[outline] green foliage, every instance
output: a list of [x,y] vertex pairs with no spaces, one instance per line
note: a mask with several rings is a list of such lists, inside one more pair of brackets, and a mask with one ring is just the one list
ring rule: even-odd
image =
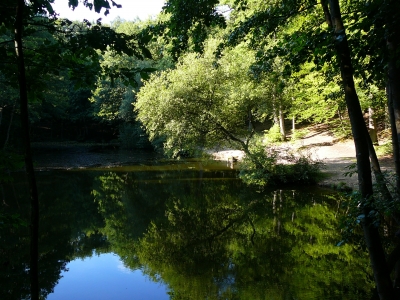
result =
[[354,136],[352,136],[352,132],[350,124],[347,113],[346,115],[342,116],[344,115],[339,116],[339,118],[335,118],[329,121],[328,124],[337,140],[342,140],[350,139]]
[[[362,212],[362,208],[366,203],[361,198],[360,193],[356,191],[351,193],[350,193],[345,201],[343,201],[342,206],[346,210],[347,214],[340,217],[339,227],[342,232],[342,240],[337,244],[340,246],[347,243],[350,244],[354,244],[365,249],[367,248],[363,239],[363,235],[360,224],[364,221],[365,216]],[[380,222],[379,217],[375,219],[375,226]]]
[[[259,94],[260,90],[255,88],[255,83],[247,73],[242,71],[248,69],[254,59],[245,45],[241,45],[231,50],[226,50],[223,56],[219,59],[215,59],[214,52],[218,41],[212,40],[207,43],[205,54],[201,55],[190,53],[181,58],[176,68],[152,75],[151,79],[139,90],[135,107],[139,120],[143,123],[150,138],[153,141],[161,137],[165,138],[164,148],[166,152],[175,154],[183,150],[195,152],[202,147],[213,147],[227,141],[241,149],[245,147],[241,139],[249,140],[252,133],[245,124],[251,114],[255,121],[257,117],[256,113],[264,103]],[[258,116],[260,121],[263,116]]]
[[[184,153],[195,153],[203,148],[229,143],[234,147],[246,151],[245,169],[240,174],[245,181],[259,185],[297,183],[311,183],[316,180],[320,165],[306,156],[286,155],[287,164],[280,163],[281,155],[272,150],[266,151],[264,146],[255,135],[255,124],[277,115],[277,111],[282,111],[302,121],[331,123],[339,136],[350,136],[350,132],[338,72],[333,55],[333,43],[320,5],[316,5],[316,1],[255,1],[222,1],[234,9],[226,20],[216,9],[217,0],[200,1],[168,0],[159,22],[147,24],[120,24],[114,28],[86,22],[80,24],[44,17],[46,12],[53,14],[50,0],[27,1],[24,43],[28,65],[27,72],[32,122],[48,119],[67,120],[70,113],[75,114],[70,120],[84,120],[94,110],[97,117],[108,122],[123,123],[119,137],[124,147],[140,147],[145,144],[145,137],[131,107],[143,80],[156,69],[165,71],[153,75],[139,94],[136,111],[153,143],[163,143],[165,151],[174,156]],[[386,51],[386,39],[391,40],[398,27],[398,10],[388,11],[388,1],[342,1],[344,20],[353,54],[354,70],[358,77],[356,83],[363,109],[371,106],[381,118],[385,113],[385,83],[390,50]],[[247,215],[237,207],[229,208],[231,219],[225,220],[217,217],[226,214],[225,206],[207,218],[203,213],[182,207],[179,200],[168,208],[171,233],[159,232],[156,224],[149,230],[148,249],[164,250],[165,240],[179,251],[196,241],[197,233],[183,225],[207,220],[217,231]],[[9,12],[16,2],[5,0],[0,5],[0,54],[4,61],[0,68],[0,109],[4,111],[14,105],[17,96],[16,73],[13,40],[14,17]],[[349,222],[353,225],[372,217],[376,226],[383,220],[385,215],[399,210],[395,203],[376,195],[365,203],[355,196],[352,200]],[[333,219],[332,213],[320,206],[311,209],[316,216],[306,225],[292,223],[291,232],[309,232],[321,239],[327,238],[312,225]],[[102,188],[116,192],[107,198],[114,206],[123,207],[124,203],[117,191],[123,180],[115,175],[103,179]],[[206,40],[216,28],[222,28],[227,24],[227,44],[233,45],[245,40],[245,44],[223,50],[220,45],[221,40]],[[317,250],[293,251],[293,257],[304,258],[304,253],[313,258],[338,255],[339,251],[323,247]],[[90,89],[97,78],[98,83],[92,94],[93,107],[87,106],[87,95],[71,96],[71,86]],[[113,1],[83,1],[83,5],[98,12],[105,7],[107,13]],[[279,128],[273,127],[266,136],[269,143],[281,140]],[[315,275],[304,266],[298,266],[293,273],[313,279]],[[107,230],[116,239],[120,238],[114,217],[110,219]],[[257,227],[249,220],[250,226],[238,226],[241,235],[253,240],[248,234]],[[6,171],[11,167],[8,154],[0,155],[0,171]],[[165,263],[166,274],[176,278],[184,267],[174,269]],[[360,214],[356,207],[373,207],[368,216]],[[220,243],[207,259],[226,249]],[[99,201],[99,206],[105,213],[111,204]],[[201,254],[210,249],[198,247],[198,260],[202,262]],[[201,233],[212,235],[212,229],[204,225]],[[236,250],[241,247],[233,242],[227,248]],[[150,34],[158,31],[165,35],[151,38]],[[306,285],[318,291],[311,279]],[[69,0],[70,6],[76,7],[79,1]],[[234,293],[233,289],[224,291],[223,296]],[[192,52],[178,57],[185,49]],[[154,241],[159,241],[158,247],[152,248]],[[173,58],[179,61],[174,69]],[[164,38],[169,41],[156,44]],[[261,243],[264,249],[271,245]],[[242,257],[238,262],[248,263]],[[153,56],[158,61],[148,61]],[[242,253],[237,251],[236,258]]]
[[196,0],[167,0],[162,11],[170,17],[158,26],[157,30],[163,32],[164,36],[171,41],[172,47],[171,51],[175,59],[179,58],[180,54],[186,50],[191,46],[192,50],[196,52],[202,52],[203,50],[204,42],[207,38],[211,28],[218,27],[222,28],[225,27],[225,19],[216,7],[220,2],[217,0],[198,1]]
[[[291,89],[292,100],[290,108],[290,114],[295,117],[297,121],[304,121],[320,123],[325,123],[333,119],[337,115],[339,108],[342,112],[345,109],[343,96],[341,98],[341,93],[338,76],[328,79],[326,74],[324,74],[315,70],[315,65],[311,63],[307,63],[302,66],[300,70],[292,75],[291,80],[292,84]],[[327,65],[325,65],[323,70],[327,73],[329,69]]]
[[379,156],[383,156],[392,155],[393,153],[393,148],[391,140],[386,142],[378,146],[374,146],[375,148],[376,154]]
[[283,137],[281,133],[280,127],[278,124],[274,124],[269,130],[265,130],[265,135],[264,135],[267,144],[271,144],[284,141]]
[[73,89],[71,86],[69,90],[68,101],[68,107],[66,112],[70,121],[75,122],[87,122],[93,118],[94,114],[93,108],[94,109],[89,100],[92,95],[91,90],[88,88]]
[[246,182],[247,184],[261,186],[280,186],[289,184],[298,185],[309,185],[316,184],[321,177],[321,163],[312,161],[309,157],[298,157],[292,156],[290,162],[286,164],[277,163],[273,156],[267,156],[264,154],[265,158],[261,159],[263,165],[263,169],[255,168],[252,163],[246,162],[240,173],[240,178]]
[[[98,75],[97,84],[96,88],[93,92],[91,99],[97,119],[112,124],[118,125],[119,129],[118,137],[122,147],[127,149],[140,148],[149,148],[148,138],[141,128],[141,124],[135,120],[137,115],[133,110],[133,105],[136,100],[136,94],[142,85],[142,80],[148,79],[150,73],[168,66],[168,56],[163,57],[159,52],[163,45],[156,45],[152,41],[150,50],[154,54],[155,60],[142,59],[142,57],[119,54],[111,49],[104,52],[102,55],[101,67],[104,73]],[[141,22],[128,22],[120,21],[113,24],[115,31],[122,34],[142,36],[145,40],[145,27],[154,25],[151,21]]]
[[[384,172],[383,175],[384,176],[383,181],[389,187],[390,197],[383,193],[380,185],[381,183],[375,183],[374,188],[375,192],[374,195],[364,200],[358,191],[350,192],[341,204],[348,214],[340,218],[340,228],[342,232],[342,240],[339,244],[352,243],[366,249],[366,245],[363,239],[363,233],[360,225],[368,218],[372,225],[378,228],[382,231],[386,231],[386,234],[382,234],[383,243],[388,248],[390,248],[393,242],[393,238],[397,230],[397,226],[393,226],[392,222],[392,218],[396,219],[400,211],[400,206],[398,200],[398,192],[395,188],[394,183],[396,179],[393,173]],[[368,208],[367,213],[365,208]]]
[[308,135],[309,131],[308,129],[295,129],[291,136],[291,141],[296,141],[302,139],[306,136]]
[[309,155],[301,153],[294,154],[292,153],[283,153],[282,151],[271,148],[266,148],[260,138],[252,147],[250,150],[250,154],[245,157],[241,163],[241,170],[239,176],[246,184],[264,187],[265,186],[280,186],[289,184],[298,185],[302,184],[306,185],[315,184],[321,177],[320,169],[324,166],[321,162],[313,160]]
[[337,183],[335,183],[330,185],[330,189],[331,188],[334,190],[345,192],[351,192],[352,190],[352,188],[348,186],[346,182],[341,181]]
[[114,121],[119,119],[119,114],[122,100],[126,92],[126,87],[119,82],[113,84],[109,81],[100,81],[97,85],[97,89],[95,90],[91,99],[90,100],[94,105],[94,111],[96,116],[100,117],[101,120],[108,121]]
[[[242,161],[240,166],[241,170],[239,176],[244,182],[250,185],[263,186],[267,186],[271,182],[271,178],[274,176],[273,172],[277,162],[277,153],[267,153],[263,147],[261,148],[257,147],[257,150],[253,149],[251,158],[247,156]],[[256,160],[260,166],[259,168],[254,162]]]

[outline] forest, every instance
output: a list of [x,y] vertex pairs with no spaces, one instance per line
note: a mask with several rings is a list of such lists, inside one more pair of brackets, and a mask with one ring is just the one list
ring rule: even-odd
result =
[[[400,285],[400,245],[397,235],[400,217],[399,195],[400,185],[400,2],[392,0],[167,0],[161,13],[154,19],[130,21],[116,19],[110,24],[102,24],[100,13],[97,21],[74,22],[59,17],[52,7],[53,0],[2,0],[0,9],[0,186],[10,181],[14,171],[26,170],[30,194],[30,249],[31,299],[39,299],[38,266],[39,199],[31,147],[37,143],[58,143],[67,141],[129,150],[136,149],[162,152],[165,156],[176,159],[202,156],[207,149],[229,147],[244,151],[246,156],[240,176],[255,188],[279,182],[283,176],[292,183],[314,183],[318,172],[316,164],[305,157],[298,158],[293,165],[280,166],[277,162],[280,157],[265,150],[268,144],[302,136],[302,127],[312,124],[326,124],[337,137],[354,139],[358,190],[350,194],[351,210],[339,231],[344,232],[343,242],[354,243],[368,250],[371,270],[379,299],[396,299]],[[383,133],[390,136],[395,172],[390,178],[381,170],[374,146]],[[120,6],[117,0],[68,0],[71,9],[80,5],[104,14]],[[362,231],[363,240],[351,239],[352,231]],[[0,224],[7,224],[9,217],[0,210]]]

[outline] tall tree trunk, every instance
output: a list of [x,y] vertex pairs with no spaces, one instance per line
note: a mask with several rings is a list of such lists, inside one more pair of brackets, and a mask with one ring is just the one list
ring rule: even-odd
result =
[[[368,132],[366,128],[366,130],[365,135],[367,140],[370,160],[372,169],[376,180],[378,190],[381,192],[382,196],[385,200],[385,201],[389,202],[393,201],[393,198],[387,186],[387,184],[384,176],[381,170],[379,162],[372,141]],[[395,211],[392,215],[397,224],[400,224],[400,218],[396,212]]]
[[279,120],[280,132],[282,136],[282,139],[285,140],[286,140],[286,132],[285,128],[284,117],[283,112],[281,107],[280,105],[279,112]]
[[20,109],[22,133],[22,137],[24,148],[24,155],[26,172],[28,177],[31,203],[30,246],[30,270],[31,292],[31,300],[39,300],[38,259],[38,247],[39,211],[39,206],[38,195],[31,152],[29,130],[28,103],[27,89],[24,57],[22,44],[23,16],[25,5],[24,0],[18,0],[16,9],[15,32],[15,48],[18,65],[18,74],[20,98]]
[[276,103],[275,102],[275,97],[273,94],[273,100],[274,98],[273,105],[273,119],[274,125],[279,125],[279,110]]
[[[390,93],[392,108],[394,113],[395,121],[396,126],[394,131],[396,132],[398,142],[400,142],[400,88],[399,84],[400,80],[400,72],[399,67],[396,66],[396,58],[392,57],[389,61],[389,74],[388,82]],[[396,48],[393,42],[388,41],[389,49],[393,56],[396,51]],[[400,143],[399,146],[400,149]]]
[[365,239],[369,254],[375,281],[380,299],[394,299],[393,290],[379,233],[377,228],[373,225],[373,220],[368,216],[371,210],[371,206],[367,204],[373,195],[372,180],[369,157],[368,141],[366,137],[366,128],[357,94],[355,89],[350,51],[346,35],[341,16],[339,0],[329,0],[329,11],[326,10],[326,2],[322,0],[321,3],[324,8],[325,15],[328,25],[332,25],[335,33],[335,39],[336,53],[340,64],[340,68],[345,94],[345,98],[350,119],[356,151],[359,190],[362,197],[361,201],[364,218],[362,224]]
[[387,89],[388,107],[388,111],[391,129],[392,144],[394,161],[396,174],[397,174],[396,179],[396,187],[397,193],[400,193],[400,175],[399,177],[400,171],[400,150],[398,136],[396,127],[396,123],[394,110],[392,100],[393,102],[393,99],[391,93],[391,88],[389,84],[388,83]]
[[398,0],[389,0],[385,3],[387,8],[386,15],[387,39],[386,41],[389,53],[388,72],[388,76],[387,89],[389,112],[391,122],[393,149],[393,154],[395,159],[395,163],[397,179],[396,185],[398,193],[400,190],[400,117],[400,67],[397,62],[399,56],[398,53],[400,46],[400,30],[398,27],[398,14],[400,7]]
[[292,136],[294,134],[296,129],[295,117],[293,114],[292,119]]
[[368,120],[369,134],[373,145],[378,145],[378,140],[377,131],[376,120],[374,115],[374,111],[370,106],[368,109]]

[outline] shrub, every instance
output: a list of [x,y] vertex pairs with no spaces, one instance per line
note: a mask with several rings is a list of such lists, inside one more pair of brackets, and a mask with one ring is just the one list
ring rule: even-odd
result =
[[377,155],[380,156],[391,155],[393,152],[393,146],[391,141],[389,141],[381,145],[377,146],[375,146],[376,152]]
[[291,140],[294,141],[301,139],[303,139],[309,132],[309,130],[307,129],[302,129],[300,130],[294,130],[294,131],[291,136]]
[[253,150],[250,155],[246,156],[241,164],[241,170],[239,176],[244,182],[248,184],[262,186],[271,185],[294,184],[315,184],[321,176],[321,171],[322,163],[311,159],[310,155],[306,155],[302,154],[297,156],[288,152],[283,156],[275,150],[271,149],[264,149],[259,146]]
[[267,142],[268,143],[272,143],[283,142],[284,140],[282,134],[281,134],[279,125],[275,124],[269,130],[265,130],[265,138]]

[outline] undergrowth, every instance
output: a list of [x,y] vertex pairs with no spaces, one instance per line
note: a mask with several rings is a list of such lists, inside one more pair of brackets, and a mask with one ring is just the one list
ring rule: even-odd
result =
[[304,184],[308,185],[315,184],[322,176],[321,169],[323,166],[322,162],[314,160],[311,158],[310,154],[299,153],[295,155],[292,153],[285,153],[279,152],[273,149],[267,149],[260,143],[251,150],[251,156],[246,156],[243,160],[240,165],[241,170],[239,176],[245,183],[252,185],[265,186],[291,184]]
[[381,145],[375,146],[375,150],[378,157],[381,156],[391,155],[393,153],[392,142],[390,141],[387,142]]

